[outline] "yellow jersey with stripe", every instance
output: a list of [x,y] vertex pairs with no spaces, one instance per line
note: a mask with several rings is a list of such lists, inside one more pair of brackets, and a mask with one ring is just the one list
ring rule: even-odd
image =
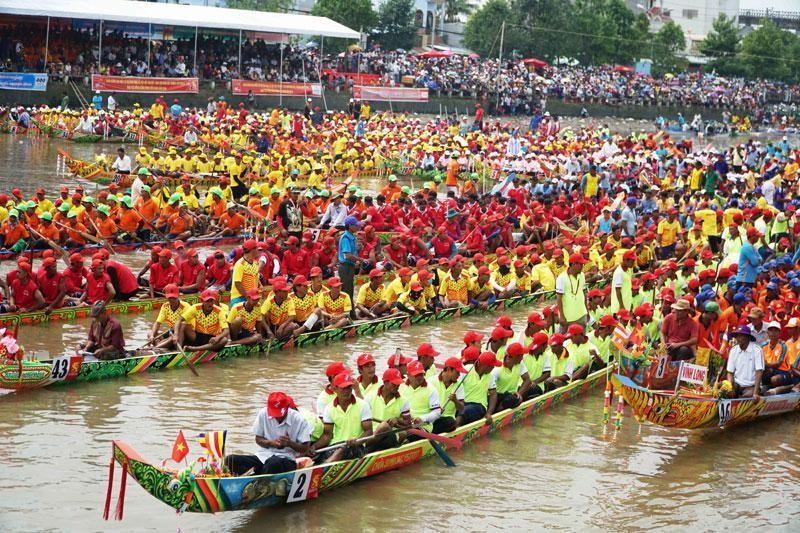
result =
[[388,284],[385,289],[383,295],[383,300],[390,304],[395,302],[399,297],[402,294],[408,291],[410,284],[403,284],[401,279],[397,277]]
[[[256,261],[250,262],[242,257],[235,263],[232,274],[231,295],[232,299],[245,296],[248,290],[259,288],[259,263]],[[244,289],[244,294],[240,293],[236,285],[237,281],[241,283]]]
[[248,311],[245,307],[245,302],[240,302],[231,307],[230,311],[228,313],[227,320],[229,324],[239,317],[241,319],[243,328],[249,331],[255,331],[256,323],[261,320],[262,316],[261,307],[258,305],[253,306],[252,310]]
[[190,305],[188,302],[180,301],[177,309],[173,311],[170,306],[169,301],[161,305],[158,316],[156,320],[159,324],[163,324],[170,328],[174,327],[177,322]]
[[457,301],[466,306],[469,302],[468,298],[469,292],[472,286],[472,281],[468,273],[462,270],[458,279],[454,279],[452,273],[449,274],[440,280],[439,295],[444,296],[451,301]]
[[398,303],[403,305],[406,307],[414,309],[416,311],[421,312],[427,310],[428,302],[426,297],[424,293],[420,293],[419,297],[415,298],[412,297],[410,291],[405,293],[401,294],[397,300]]
[[369,283],[366,283],[360,287],[356,299],[356,303],[365,307],[370,308],[379,302],[382,298],[384,292],[384,288],[383,284],[380,284],[377,289],[373,289]]
[[264,302],[261,307],[261,311],[266,320],[272,325],[279,325],[284,323],[296,315],[294,304],[291,298],[287,296],[283,302],[279,303],[275,301],[274,293],[271,293]]
[[289,297],[293,302],[296,320],[300,322],[305,322],[308,318],[317,308],[317,304],[318,298],[308,290],[305,296],[301,298],[296,293],[292,292]]
[[227,328],[227,323],[225,319],[225,310],[218,305],[214,305],[211,312],[207,314],[202,310],[203,303],[198,303],[188,307],[182,315],[183,320],[192,325],[193,329],[198,333],[210,335],[218,335],[222,330]]
[[318,299],[318,307],[328,314],[337,315],[345,313],[349,313],[352,309],[350,296],[341,291],[339,295],[335,300],[330,294],[330,292],[324,292],[319,294]]

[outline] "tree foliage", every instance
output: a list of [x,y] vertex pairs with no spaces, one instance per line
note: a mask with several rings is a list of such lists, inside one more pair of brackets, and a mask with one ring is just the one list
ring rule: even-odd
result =
[[[485,56],[497,55],[499,48],[499,38],[502,22],[510,18],[510,6],[506,0],[489,0],[468,19],[464,29],[464,42],[467,47],[479,54]],[[507,48],[513,49],[514,45]]]
[[227,0],[226,7],[234,9],[240,9],[260,11],[285,13],[292,5],[292,0]]
[[467,15],[473,12],[474,8],[473,4],[468,0],[445,0],[444,7],[444,18],[447,23],[459,22],[462,14]]
[[673,21],[669,21],[657,31],[653,37],[653,66],[656,73],[662,73],[680,71],[685,69],[686,65],[686,61],[679,55],[686,46],[685,37],[682,28]]
[[745,36],[741,42],[738,57],[745,76],[782,80],[797,80],[799,71],[798,56],[800,49],[800,41],[796,35],[780,29],[771,20],[763,19],[759,28]]
[[378,22],[376,30],[376,39],[385,50],[393,50],[398,48],[409,49],[413,47],[416,30],[414,22],[414,0],[386,0],[379,6],[378,17]]
[[700,43],[699,50],[703,55],[711,58],[708,67],[722,75],[735,75],[740,74],[742,69],[736,56],[738,50],[739,40],[737,25],[733,18],[729,18],[723,13],[713,21],[712,31],[708,33],[704,41]]
[[[374,10],[370,0],[318,0],[312,9],[312,15],[327,17],[354,30],[369,33],[375,28],[378,22],[378,15]],[[325,40],[332,50],[343,50],[349,41],[344,39]],[[313,28],[308,29],[313,35]]]

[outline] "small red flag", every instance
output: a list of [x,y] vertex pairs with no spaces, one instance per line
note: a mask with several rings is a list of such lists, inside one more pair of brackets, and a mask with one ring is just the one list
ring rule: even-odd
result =
[[181,429],[173,445],[172,452],[172,457],[173,461],[178,462],[184,459],[189,452],[188,444]]

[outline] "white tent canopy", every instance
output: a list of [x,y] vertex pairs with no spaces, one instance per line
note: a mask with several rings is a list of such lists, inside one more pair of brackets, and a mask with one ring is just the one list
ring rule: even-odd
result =
[[91,1],[87,0],[0,0],[0,13],[4,14],[45,17],[99,20],[222,29],[251,31],[359,39],[359,33],[328,18],[294,14],[286,14],[201,6],[118,0]]

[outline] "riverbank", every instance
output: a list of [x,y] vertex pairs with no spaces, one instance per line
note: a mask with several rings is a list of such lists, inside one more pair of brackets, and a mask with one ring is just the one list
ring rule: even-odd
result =
[[[659,116],[674,118],[680,113],[689,118],[699,113],[705,119],[720,120],[724,109],[713,107],[650,105],[615,105],[587,102],[571,102],[550,98],[547,102],[547,109],[552,115],[578,117],[584,107],[591,117],[600,118],[606,117],[629,118],[652,121]],[[458,94],[432,93],[428,102],[370,102],[373,110],[380,111],[388,109],[405,112],[436,115],[455,112],[470,115],[474,114],[475,99],[462,97]],[[15,104],[29,107],[43,104],[58,106],[67,88],[67,84],[57,81],[49,81],[47,90],[42,92],[4,90],[0,92],[0,105],[5,106]],[[203,83],[197,94],[167,94],[167,98],[179,98],[183,106],[205,106],[209,98],[224,96],[226,100],[236,107],[240,101],[247,103],[247,96],[234,96],[226,83]],[[302,96],[255,96],[255,105],[247,105],[257,110],[271,109],[277,106],[283,106],[293,110],[301,110],[306,98]],[[324,98],[314,98],[314,105],[329,109],[345,109],[351,96],[349,92],[324,91]],[[115,98],[121,108],[131,107],[135,103],[148,106],[158,94],[115,93]],[[91,90],[87,85],[77,84],[85,99],[91,100]],[[79,107],[77,95],[69,88],[70,107]],[[732,114],[748,114],[748,110],[731,110]],[[491,110],[493,104],[484,102],[484,107]],[[108,93],[103,93],[104,101]]]

